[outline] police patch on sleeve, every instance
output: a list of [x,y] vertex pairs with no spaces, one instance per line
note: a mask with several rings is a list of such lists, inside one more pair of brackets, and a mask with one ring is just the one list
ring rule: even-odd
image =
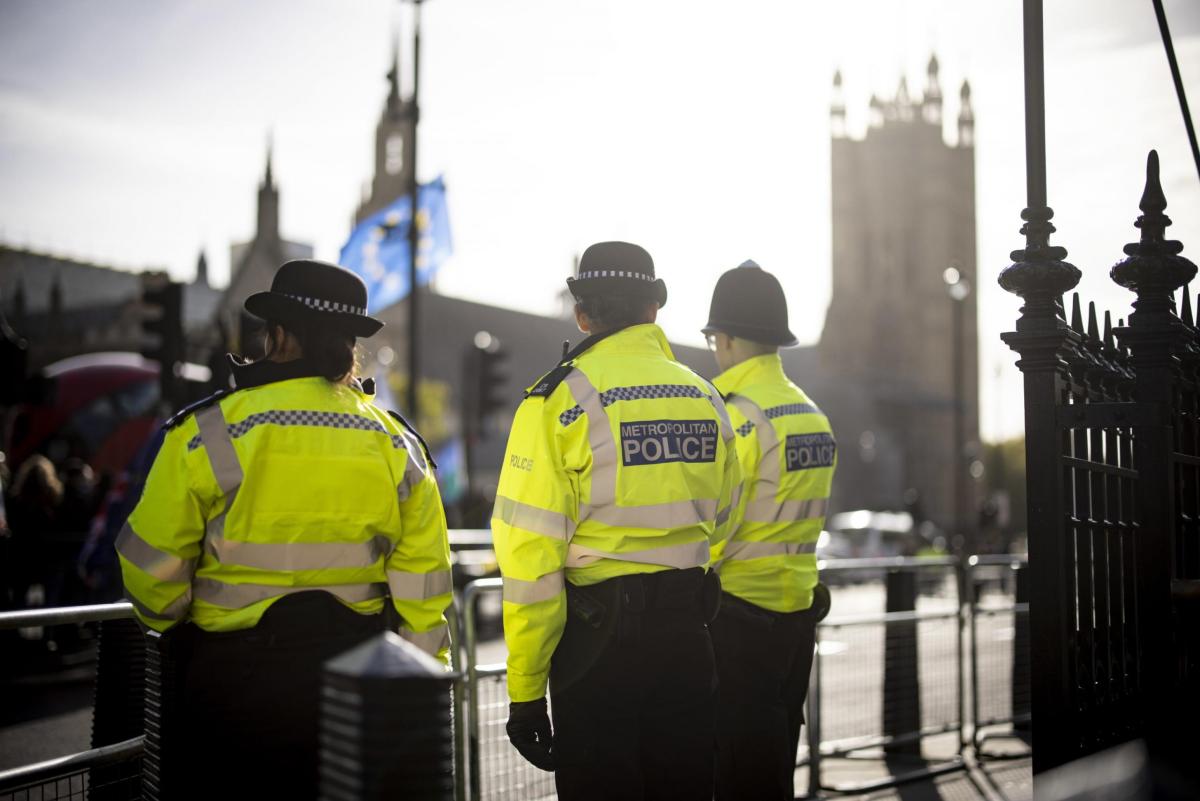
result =
[[715,461],[718,437],[718,422],[714,420],[656,420],[648,421],[624,422],[620,424],[620,431],[623,466],[633,466],[679,462],[697,463]]
[[815,433],[813,434],[791,435],[787,436],[785,449],[786,469],[790,471],[830,467],[834,466],[836,451],[836,442],[829,433]]

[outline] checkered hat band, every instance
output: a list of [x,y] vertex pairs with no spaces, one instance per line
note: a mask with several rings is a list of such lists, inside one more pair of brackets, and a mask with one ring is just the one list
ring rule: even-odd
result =
[[299,295],[289,294],[284,293],[284,296],[297,301],[308,307],[319,311],[334,312],[342,312],[362,315],[366,315],[366,308],[339,302]]
[[[258,426],[265,425],[315,427],[370,431],[383,434],[389,437],[394,448],[406,448],[405,439],[400,435],[391,433],[378,421],[352,414],[332,412],[290,410],[286,411],[270,411],[253,414],[236,423],[227,425],[227,429],[231,438],[239,438]],[[201,437],[198,433],[188,442],[188,450],[194,450],[203,444]]]
[[[640,385],[642,386],[618,387],[600,393],[601,406],[607,407],[619,401],[674,398],[705,398],[709,397],[700,388],[690,385]],[[584,414],[582,408],[577,405],[564,412],[559,417],[561,425],[568,426]]]
[[578,273],[577,280],[581,280],[601,278],[632,278],[652,282],[656,280],[654,276],[638,272],[618,270],[591,270]]
[[769,419],[773,419],[785,416],[805,414],[815,414],[821,412],[815,405],[804,403],[787,404],[769,408],[764,411],[765,416]]

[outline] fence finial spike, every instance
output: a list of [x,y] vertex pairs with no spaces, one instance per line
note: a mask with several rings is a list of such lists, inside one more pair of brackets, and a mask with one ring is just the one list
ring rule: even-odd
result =
[[1182,294],[1181,303],[1181,317],[1183,322],[1190,327],[1194,327],[1194,321],[1190,296],[1190,284],[1185,284]]
[[1097,322],[1097,316],[1095,302],[1091,300],[1088,305],[1088,320],[1087,335],[1091,340],[1099,341],[1100,337],[1099,328]]
[[1074,292],[1072,298],[1072,309],[1070,327],[1077,333],[1081,335],[1084,334],[1084,329],[1081,308],[1080,296],[1078,292]]
[[1111,314],[1109,310],[1104,311],[1104,327],[1103,340],[1104,344],[1107,348],[1111,348],[1115,347]]

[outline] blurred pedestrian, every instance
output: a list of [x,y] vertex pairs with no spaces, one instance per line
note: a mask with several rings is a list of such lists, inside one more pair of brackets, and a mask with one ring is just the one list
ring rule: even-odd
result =
[[17,471],[8,506],[8,518],[11,531],[12,566],[8,569],[9,595],[13,608],[23,608],[30,605],[41,605],[45,599],[45,589],[50,580],[52,544],[60,529],[60,511],[64,496],[64,488],[51,461],[41,454],[34,454],[24,460]]
[[172,417],[140,499],[117,543],[127,594],[144,624],[175,639],[172,649],[180,665],[180,752],[192,767],[171,796],[315,798],[317,776],[318,697],[322,662],[389,627],[429,654],[447,661],[449,641],[444,611],[452,599],[447,531],[432,461],[420,437],[399,416],[374,406],[373,383],[356,379],[355,338],[373,335],[383,324],[366,315],[367,290],[360,278],[335,265],[306,260],[287,262],[276,272],[271,289],[248,297],[245,311],[266,321],[266,358],[232,366],[236,390],[218,393]]
[[[504,585],[504,627],[508,647],[509,739],[525,758],[543,770],[554,770],[559,799],[679,799],[712,800],[715,667],[707,624],[715,610],[719,587],[706,571],[711,545],[724,538],[739,471],[728,414],[712,386],[676,360],[655,318],[667,295],[648,252],[630,243],[608,242],[589,246],[568,286],[576,301],[576,322],[587,337],[531,388],[517,412],[503,462],[492,524]],[[553,729],[545,700],[549,683]]]
[[733,514],[732,536],[717,548],[713,557],[724,591],[719,615],[711,627],[720,682],[718,697],[716,801],[792,799],[797,749],[814,650],[816,625],[828,609],[828,593],[818,582],[815,549],[823,525],[836,459],[836,446],[828,420],[810,398],[785,375],[778,348],[797,344],[788,327],[787,303],[777,279],[750,260],[720,276],[712,298],[709,321],[703,330],[722,372],[714,382],[725,398],[735,431],[744,482]]

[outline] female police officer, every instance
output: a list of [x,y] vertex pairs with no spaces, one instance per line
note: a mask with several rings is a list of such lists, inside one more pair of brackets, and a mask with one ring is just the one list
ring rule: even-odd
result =
[[188,786],[170,794],[313,797],[316,789],[317,703],[321,663],[389,625],[426,652],[446,658],[449,640],[443,612],[451,600],[451,580],[446,525],[431,460],[418,435],[398,417],[373,405],[371,384],[354,379],[354,338],[374,334],[382,324],[366,315],[367,291],[361,279],[340,267],[316,261],[290,261],[278,269],[270,291],[249,296],[244,309],[267,322],[267,355],[262,361],[234,365],[235,390],[214,395],[170,419],[142,496],[117,543],[127,594],[144,624],[158,631],[172,630],[179,662],[179,752],[188,762]]

